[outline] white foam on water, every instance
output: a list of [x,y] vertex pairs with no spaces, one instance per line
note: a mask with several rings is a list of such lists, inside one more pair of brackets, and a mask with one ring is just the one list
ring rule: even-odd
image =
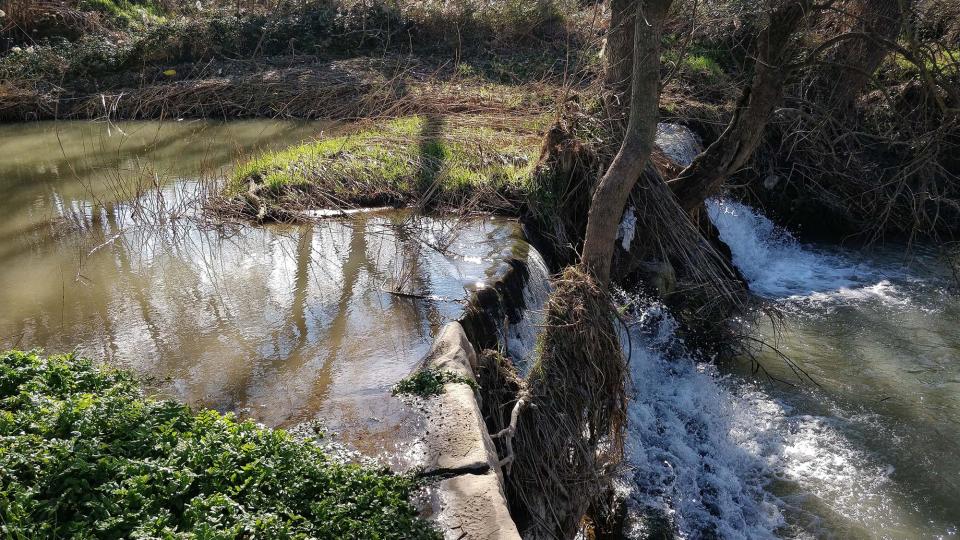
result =
[[[826,533],[805,509],[813,497],[831,506],[834,512],[859,523],[883,523],[883,516],[873,515],[890,504],[886,491],[891,469],[875,462],[847,440],[837,418],[801,414],[752,383],[720,376],[713,364],[695,361],[675,334],[677,323],[662,305],[652,304],[640,312],[630,332],[630,368],[632,381],[626,454],[631,467],[626,480],[632,491],[629,499],[633,513],[653,509],[669,517],[681,538],[768,538]],[[788,496],[777,497],[767,489],[776,480],[781,494],[786,484]],[[787,515],[806,522],[799,531],[787,524]]]
[[687,127],[679,124],[669,123],[658,123],[655,141],[657,146],[675,163],[683,167],[687,167],[702,150],[702,145],[699,138]]
[[669,517],[680,537],[697,538],[711,533],[723,538],[774,538],[774,532],[783,522],[776,499],[763,489],[767,481],[765,461],[758,455],[751,452],[750,433],[737,433],[738,401],[721,383],[714,368],[708,364],[698,364],[685,354],[675,335],[676,323],[663,306],[655,304],[642,311],[635,327],[630,330],[630,367],[632,382],[628,413],[627,457],[631,468],[627,482],[632,488],[630,501],[633,511],[642,512],[653,509]]
[[837,300],[845,302],[872,299],[900,303],[906,301],[905,296],[890,279],[898,273],[856,262],[845,256],[814,249],[799,242],[788,232],[748,205],[725,199],[710,199],[707,203],[709,217],[720,233],[720,239],[730,247],[734,264],[749,282],[749,287],[754,293],[771,298],[787,298],[808,303],[823,303]]

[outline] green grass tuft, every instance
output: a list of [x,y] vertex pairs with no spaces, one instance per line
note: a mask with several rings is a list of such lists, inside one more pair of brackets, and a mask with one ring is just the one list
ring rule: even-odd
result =
[[98,11],[105,14],[121,24],[128,26],[149,19],[158,21],[163,14],[163,8],[150,0],[83,0],[80,4],[80,10]]
[[685,77],[694,80],[715,84],[724,81],[726,77],[723,67],[715,56],[715,51],[696,48],[679,57],[676,51],[668,51],[663,54],[662,60],[668,64],[675,64],[680,60],[679,73]]
[[[940,50],[929,56],[922,58],[924,68],[931,73],[953,78],[960,76],[960,48],[951,50]],[[890,79],[896,81],[903,81],[919,76],[921,72],[918,66],[900,53],[894,53],[889,56],[884,65],[879,69]]]
[[438,532],[421,519],[408,501],[415,479],[364,466],[337,462],[312,442],[295,440],[283,431],[269,429],[209,410],[194,413],[181,404],[144,398],[135,380],[128,373],[94,366],[90,361],[69,355],[42,357],[36,352],[8,351],[0,359],[0,533],[7,538],[397,538],[439,538]]

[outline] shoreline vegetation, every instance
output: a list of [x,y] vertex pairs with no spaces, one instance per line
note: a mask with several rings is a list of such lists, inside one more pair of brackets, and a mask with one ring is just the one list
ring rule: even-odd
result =
[[410,504],[411,493],[418,487],[415,478],[364,465],[341,462],[313,439],[298,440],[281,430],[271,429],[210,410],[193,410],[176,402],[146,398],[132,375],[70,355],[43,355],[36,351],[6,351],[0,357],[0,497],[0,529],[6,538],[119,538],[142,537],[185,538],[327,538],[438,539],[442,536]]
[[260,221],[296,221],[305,219],[310,210],[384,206],[414,206],[426,210],[483,211],[512,216],[524,214],[540,149],[541,133],[550,120],[545,116],[443,116],[423,115],[397,118],[345,135],[331,137],[278,151],[262,153],[238,165],[224,190],[224,197],[212,205],[223,215]]
[[[498,117],[497,126],[539,115],[564,122],[600,154],[599,167],[613,154],[608,126],[590,124],[610,111],[604,93],[604,60],[610,5],[558,0],[531,2],[467,2],[444,5],[404,0],[396,3],[343,0],[306,0],[179,3],[162,0],[69,0],[62,2],[8,0],[0,28],[0,120],[89,119],[102,120],[257,117],[359,121],[375,132],[386,127],[372,124],[410,117]],[[767,210],[784,224],[817,236],[856,237],[868,242],[889,239],[956,238],[960,233],[957,107],[960,67],[958,8],[931,0],[917,0],[909,32],[896,43],[880,38],[891,54],[869,59],[876,67],[868,80],[851,81],[841,92],[824,73],[838,69],[828,54],[822,73],[807,69],[783,81],[783,98],[746,166],[732,172],[728,188],[733,196]],[[739,90],[752,75],[749,35],[760,24],[754,11],[725,1],[705,6],[678,4],[666,22],[661,58],[664,73],[659,104],[660,120],[687,125],[707,144],[719,139],[738,106]],[[794,45],[803,54],[827,54],[816,46],[817,28],[804,28]],[[836,13],[813,25],[850,24]],[[867,54],[840,47],[829,54]],[[382,193],[371,197],[374,201],[404,194]],[[477,153],[496,154],[500,148],[482,147]],[[287,198],[295,212],[303,199]],[[795,65],[819,65],[808,58]]]

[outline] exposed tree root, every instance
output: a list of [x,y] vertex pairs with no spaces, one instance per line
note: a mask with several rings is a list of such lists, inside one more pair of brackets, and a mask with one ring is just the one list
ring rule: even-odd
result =
[[523,526],[525,538],[572,538],[590,506],[600,499],[622,458],[624,429],[626,421],[626,368],[619,339],[614,327],[615,316],[605,289],[579,267],[568,267],[554,283],[555,291],[548,302],[544,330],[538,342],[539,355],[527,381],[528,405],[520,415],[512,442],[516,450],[512,471],[508,479],[513,493],[522,503],[527,513]]

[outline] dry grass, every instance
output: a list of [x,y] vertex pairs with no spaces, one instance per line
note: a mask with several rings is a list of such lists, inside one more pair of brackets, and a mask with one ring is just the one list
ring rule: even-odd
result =
[[600,498],[622,459],[624,429],[626,422],[626,367],[619,339],[614,327],[615,314],[606,290],[600,287],[579,267],[569,267],[553,282],[554,290],[546,308],[545,327],[538,341],[538,355],[527,382],[526,407],[520,415],[515,439],[516,457],[509,479],[510,487],[528,512],[525,538],[571,538],[588,508]]
[[[5,81],[0,87],[0,120],[15,121],[42,119],[131,119],[196,117],[229,119],[246,117],[355,119],[386,118],[417,114],[535,113],[551,108],[560,89],[551,82],[533,80],[521,85],[497,83],[475,78],[458,77],[442,63],[438,65],[402,57],[378,57],[367,57],[290,66],[276,66],[255,62],[214,63],[188,73],[190,78],[166,80],[89,95],[73,93],[59,86],[51,87],[26,81]],[[152,77],[165,79],[159,69]]]
[[0,19],[0,36],[11,39],[18,43],[24,40],[33,40],[45,37],[52,33],[74,36],[87,32],[103,31],[104,27],[102,14],[92,11],[84,10],[74,1],[38,0],[7,0],[0,5],[6,15]]

